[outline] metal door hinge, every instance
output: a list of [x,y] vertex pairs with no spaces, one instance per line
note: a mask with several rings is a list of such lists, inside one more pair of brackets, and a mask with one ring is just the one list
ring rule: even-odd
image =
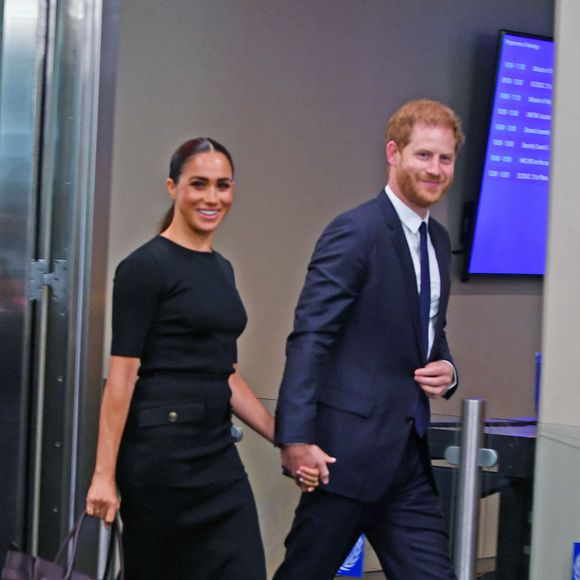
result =
[[52,291],[52,296],[55,301],[62,301],[66,298],[67,280],[67,260],[55,260],[53,263],[53,270],[49,271],[47,260],[35,260],[31,262],[30,286],[29,297],[30,300],[41,300],[44,286],[50,287]]

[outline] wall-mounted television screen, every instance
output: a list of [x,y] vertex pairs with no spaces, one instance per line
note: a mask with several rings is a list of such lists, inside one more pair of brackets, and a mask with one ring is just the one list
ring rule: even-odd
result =
[[495,86],[484,166],[466,270],[467,277],[474,275],[542,275],[545,270],[550,159],[554,53],[553,39],[507,31],[500,31]]

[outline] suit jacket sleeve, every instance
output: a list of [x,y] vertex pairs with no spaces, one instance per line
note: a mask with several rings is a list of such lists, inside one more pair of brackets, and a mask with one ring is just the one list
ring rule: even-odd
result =
[[334,220],[324,231],[317,244],[308,269],[307,277],[296,308],[294,328],[287,341],[286,354],[286,364],[282,381],[276,413],[276,445],[295,443],[309,443],[314,440],[316,412],[316,403],[315,399],[320,371],[324,363],[325,355],[339,333],[346,314],[357,295],[365,275],[365,257],[369,254],[363,225],[359,224],[348,214],[343,214]]
[[441,273],[441,299],[439,307],[439,319],[436,331],[435,344],[436,348],[431,355],[431,360],[446,360],[453,366],[457,382],[454,387],[447,391],[443,398],[449,399],[457,390],[459,379],[457,368],[451,355],[446,335],[446,317],[450,288],[450,275],[451,245],[447,232],[439,223],[432,220],[432,229],[430,229],[430,234],[436,251]]

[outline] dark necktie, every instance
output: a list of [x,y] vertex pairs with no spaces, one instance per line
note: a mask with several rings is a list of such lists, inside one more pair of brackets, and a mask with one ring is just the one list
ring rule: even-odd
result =
[[429,319],[431,298],[430,291],[430,281],[429,260],[427,240],[427,230],[426,223],[422,222],[419,229],[420,235],[420,269],[421,273],[420,282],[420,316],[421,322],[423,358],[427,362],[428,354]]
[[[421,337],[422,353],[423,361],[426,362],[428,355],[429,318],[431,297],[430,292],[430,278],[426,223],[422,222],[419,229],[420,235],[420,305]],[[430,416],[429,403],[424,392],[420,388],[420,392],[415,414],[415,428],[418,435],[422,437],[426,434],[430,420]]]

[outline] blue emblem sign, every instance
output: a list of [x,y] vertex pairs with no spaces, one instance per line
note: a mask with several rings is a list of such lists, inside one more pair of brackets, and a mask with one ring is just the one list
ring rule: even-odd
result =
[[338,571],[337,576],[345,576],[359,578],[363,577],[364,544],[364,535],[361,535],[341,566]]
[[573,543],[572,573],[572,577],[571,575],[572,580],[580,580],[580,542]]

